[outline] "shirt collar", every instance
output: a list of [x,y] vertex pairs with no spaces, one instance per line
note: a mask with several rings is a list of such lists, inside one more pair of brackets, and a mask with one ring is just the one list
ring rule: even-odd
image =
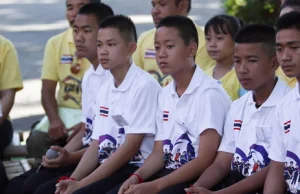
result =
[[118,88],[115,87],[115,81],[113,77],[112,82],[112,86],[113,90],[117,91],[126,92],[124,91],[128,90],[136,76],[138,72],[138,67],[133,63],[132,63],[124,79]]
[[[268,98],[261,106],[262,107],[270,107],[274,106],[283,98],[286,93],[287,92],[285,92],[288,86],[282,81],[278,78],[277,82],[272,92]],[[254,99],[253,101],[253,97],[254,95],[252,91],[250,92],[249,93],[248,104],[255,104]]]
[[68,42],[74,44],[73,32],[73,28],[69,27],[67,30],[67,37],[66,38]]
[[[204,74],[202,70],[196,65],[196,67],[192,78],[189,84],[187,89],[186,90],[183,94],[183,95],[187,94],[191,94],[195,90],[201,85]],[[177,95],[176,88],[176,84],[174,80],[172,80],[171,85],[172,83],[171,91],[171,95]]]

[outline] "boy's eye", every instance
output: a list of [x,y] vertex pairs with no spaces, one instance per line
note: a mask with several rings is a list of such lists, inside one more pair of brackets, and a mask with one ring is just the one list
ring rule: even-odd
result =
[[170,49],[174,47],[174,45],[167,45],[167,48]]
[[296,50],[300,47],[297,46],[293,46],[295,47],[291,47],[291,50]]
[[249,60],[250,63],[256,63],[258,61],[256,60]]
[[278,52],[280,52],[284,49],[280,48],[276,48],[277,53]]

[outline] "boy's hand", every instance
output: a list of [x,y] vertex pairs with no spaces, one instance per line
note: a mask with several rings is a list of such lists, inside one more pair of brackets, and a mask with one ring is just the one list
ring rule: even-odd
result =
[[185,191],[189,194],[214,194],[215,192],[210,191],[202,187],[189,187],[191,188],[186,188]]
[[151,182],[147,182],[149,183],[144,183],[133,185],[132,184],[129,188],[124,194],[158,194],[160,192],[156,185]]
[[42,165],[47,168],[57,168],[66,166],[72,163],[71,154],[70,152],[69,152],[65,149],[61,147],[57,146],[51,146],[51,149],[56,151],[59,152],[59,156],[55,159],[53,159],[49,160],[46,156],[43,156],[42,161]]
[[56,189],[55,194],[71,194],[75,192],[76,190],[80,189],[80,186],[78,181],[70,180],[63,180],[56,184]]
[[139,183],[139,181],[137,177],[136,176],[132,176],[124,182],[120,188],[118,192],[118,194],[123,194],[128,190],[131,185],[135,185]]

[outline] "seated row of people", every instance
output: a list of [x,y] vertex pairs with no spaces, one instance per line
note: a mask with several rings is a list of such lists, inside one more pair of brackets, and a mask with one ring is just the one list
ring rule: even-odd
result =
[[[155,79],[132,62],[131,57],[137,48],[137,38],[135,26],[128,17],[120,15],[113,16],[111,8],[104,4],[93,3],[82,6],[74,22],[74,39],[79,53],[93,64],[83,77],[83,116],[86,129],[76,134],[65,147],[54,146],[50,148],[60,153],[56,160],[43,157],[42,166],[37,172],[31,171],[12,180],[5,193],[53,193],[163,193],[212,193],[208,188],[218,193],[253,193],[262,192],[269,169],[270,160],[268,154],[271,146],[271,158],[278,162],[272,162],[270,174],[265,185],[267,193],[274,189],[273,180],[277,182],[275,191],[284,191],[283,178],[286,155],[297,164],[297,138],[289,148],[294,153],[293,158],[286,153],[289,134],[291,130],[291,115],[296,115],[293,121],[300,115],[291,111],[299,111],[296,98],[299,93],[299,85],[290,93],[290,88],[274,75],[280,63],[287,76],[299,78],[299,57],[297,59],[300,28],[300,13],[295,12],[281,16],[276,25],[276,32],[272,26],[255,24],[246,26],[227,37],[232,39],[233,66],[224,70],[230,72],[233,67],[241,87],[249,92],[231,104],[230,99],[220,82],[206,75],[195,63],[199,41],[197,28],[191,20],[183,16],[168,16],[159,22],[154,33],[155,58],[162,74],[172,76],[172,81],[162,89]],[[213,22],[206,28],[207,39],[214,41],[221,31],[222,36],[230,35],[233,18],[229,16],[217,16],[222,22]],[[289,188],[289,192],[295,193],[295,182]],[[213,55],[219,55],[217,48],[209,53]],[[293,173],[297,171],[295,166],[289,173]],[[272,138],[272,132],[277,130],[276,135]],[[274,112],[277,114],[274,125]],[[295,130],[293,137],[297,137]]]

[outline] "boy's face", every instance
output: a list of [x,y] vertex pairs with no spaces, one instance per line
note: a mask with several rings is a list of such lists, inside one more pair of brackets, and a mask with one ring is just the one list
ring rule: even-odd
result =
[[168,75],[174,75],[186,68],[191,68],[185,64],[189,63],[190,58],[194,58],[197,48],[191,48],[193,44],[185,45],[184,40],[179,36],[179,32],[176,28],[170,27],[160,27],[156,32],[155,36],[155,40],[156,60],[158,65],[163,74]]
[[116,68],[120,67],[120,65],[124,64],[124,61],[130,61],[131,56],[135,50],[133,48],[135,44],[136,43],[130,43],[125,41],[125,40],[121,35],[118,29],[109,27],[108,28],[104,28],[99,30],[98,34],[97,45],[97,52],[99,61],[103,68],[107,70],[113,70]]
[[275,61],[274,63],[275,57],[271,58],[268,53],[265,47],[260,43],[239,44],[237,43],[234,50],[234,61],[236,73],[240,83],[244,89],[254,91],[261,88],[274,77],[274,73],[277,68]]
[[99,27],[96,17],[93,15],[78,15],[75,21],[73,30],[75,46],[76,46],[77,54],[82,57],[86,57],[87,59],[92,60],[97,56],[97,38]]
[[279,31],[276,36],[276,45],[277,57],[279,64],[286,75],[286,76],[291,77],[296,77],[299,81],[300,77],[300,30],[294,29],[295,28],[291,29],[284,29]]
[[66,13],[66,17],[71,27],[73,27],[74,21],[75,23],[75,19],[78,13],[80,8],[84,5],[90,3],[90,0],[66,0],[66,6],[67,8]]
[[228,34],[222,34],[224,33],[217,34],[211,27],[206,36],[206,47],[207,51],[211,58],[217,61],[223,60],[229,57],[232,58],[234,46],[234,42],[230,35]]
[[156,27],[162,19],[168,16],[175,15],[181,15],[181,11],[180,6],[176,6],[175,0],[153,0],[151,1],[152,5],[152,9],[151,12],[154,24],[155,24]]

